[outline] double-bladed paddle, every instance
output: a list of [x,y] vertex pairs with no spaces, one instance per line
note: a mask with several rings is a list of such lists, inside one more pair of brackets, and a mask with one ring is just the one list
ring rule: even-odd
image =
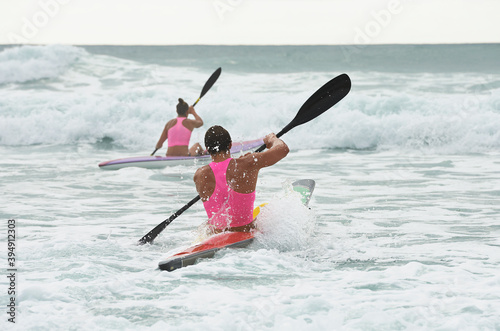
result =
[[[351,86],[351,82],[349,76],[346,74],[341,74],[328,82],[319,89],[307,100],[299,110],[294,119],[277,134],[278,138],[295,127],[305,123],[317,117],[344,98],[349,93]],[[155,238],[175,219],[199,200],[200,200],[200,196],[198,195],[166,220],[158,225],[138,241],[138,244],[152,243]],[[260,152],[266,148],[265,144],[255,151]]]
[[[210,77],[207,81],[203,87],[199,97],[196,101],[192,106],[194,107],[200,100],[210,89],[212,87],[219,77],[221,73],[221,68],[219,67]],[[151,154],[152,157],[156,152],[159,149],[155,149]]]

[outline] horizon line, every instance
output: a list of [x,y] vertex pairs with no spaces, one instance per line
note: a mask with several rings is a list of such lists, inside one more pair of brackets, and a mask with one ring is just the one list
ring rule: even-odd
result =
[[149,46],[153,47],[162,46],[170,46],[174,47],[185,46],[198,46],[221,47],[219,46],[229,47],[233,46],[240,47],[251,47],[274,46],[279,47],[284,46],[288,47],[295,46],[340,46],[355,47],[378,46],[428,46],[451,45],[500,45],[500,41],[498,42],[467,42],[459,43],[455,42],[443,43],[390,43],[358,44],[119,44],[91,43],[87,44],[85,43],[81,44],[61,43],[28,43],[14,44],[0,43],[0,46],[48,46],[52,45],[75,46]]

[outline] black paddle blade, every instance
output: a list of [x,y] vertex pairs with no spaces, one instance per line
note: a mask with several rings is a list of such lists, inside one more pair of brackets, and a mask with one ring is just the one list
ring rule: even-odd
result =
[[204,87],[203,87],[199,98],[202,98],[208,91],[212,87],[219,77],[221,73],[221,68],[219,67],[211,76],[205,84]]
[[[302,106],[293,120],[277,134],[278,138],[295,127],[305,123],[319,116],[341,100],[348,94],[351,88],[351,80],[347,74],[343,74],[334,78],[325,84],[312,95]],[[254,152],[262,152],[267,146],[263,145]]]
[[319,116],[341,100],[348,94],[351,88],[351,80],[347,74],[341,74],[325,84],[312,95],[302,106],[293,120],[277,135],[278,137],[295,127],[305,123]]

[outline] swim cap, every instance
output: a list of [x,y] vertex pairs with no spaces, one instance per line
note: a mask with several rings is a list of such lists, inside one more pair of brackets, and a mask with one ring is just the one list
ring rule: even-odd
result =
[[208,129],[205,135],[205,145],[207,149],[210,154],[214,154],[222,152],[229,151],[232,141],[229,132],[222,127],[218,125],[214,125]]

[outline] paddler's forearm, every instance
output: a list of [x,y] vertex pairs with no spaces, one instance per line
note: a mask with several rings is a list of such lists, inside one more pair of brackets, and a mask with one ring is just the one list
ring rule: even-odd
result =
[[194,117],[195,118],[195,122],[198,124],[197,127],[201,127],[204,123],[202,119],[196,112],[194,108],[192,108],[191,113]]
[[277,138],[275,134],[269,134],[263,139],[266,144],[267,150],[261,153],[263,158],[262,157],[263,162],[262,166],[266,167],[274,164],[285,157],[289,153],[289,149],[286,143],[282,139]]
[[163,145],[163,144],[167,138],[168,132],[167,128],[165,127],[159,140],[156,145],[156,149],[160,149]]
[[275,153],[283,156],[280,158],[284,158],[289,152],[289,148],[286,143],[282,140],[278,138],[276,138],[271,142],[269,147],[268,148],[270,151],[272,148],[273,152],[274,153]]

